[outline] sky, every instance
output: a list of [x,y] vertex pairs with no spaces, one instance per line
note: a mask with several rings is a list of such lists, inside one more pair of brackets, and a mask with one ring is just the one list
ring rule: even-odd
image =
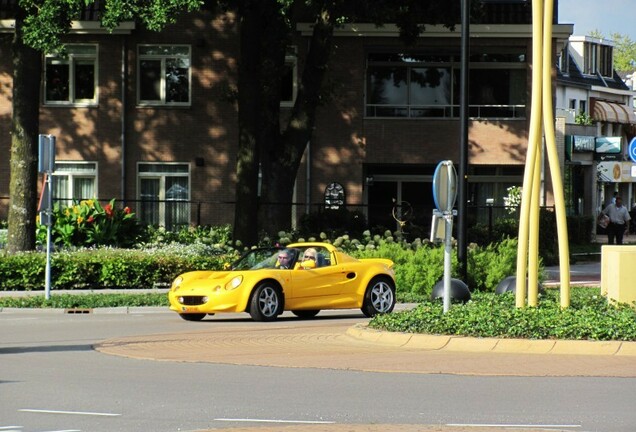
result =
[[632,41],[636,41],[636,0],[558,0],[559,8],[559,23],[570,24],[574,24],[574,35],[579,36],[589,35],[594,30],[598,30],[604,36],[608,37],[613,33],[618,33],[629,36]]

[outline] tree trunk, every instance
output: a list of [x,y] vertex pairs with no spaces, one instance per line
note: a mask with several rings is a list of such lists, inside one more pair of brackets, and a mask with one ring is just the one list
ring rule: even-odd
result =
[[233,234],[233,240],[247,246],[256,244],[258,239],[258,226],[255,217],[258,210],[258,191],[259,151],[257,139],[260,98],[260,62],[261,56],[259,44],[253,42],[261,39],[261,22],[259,0],[244,0],[239,2],[240,30],[240,57],[238,71],[238,116],[239,138],[237,157],[237,168],[236,201]]
[[279,140],[270,140],[263,143],[266,147],[262,161],[263,181],[262,201],[268,205],[263,205],[259,216],[264,230],[269,233],[276,233],[281,230],[291,229],[291,216],[293,189],[301,159],[313,132],[317,108],[320,102],[321,87],[328,68],[328,63],[332,52],[333,36],[333,26],[329,13],[323,12],[316,20],[300,83],[296,101],[290,118]]
[[280,108],[281,78],[284,67],[285,55],[289,33],[280,4],[277,0],[244,0],[239,11],[241,18],[241,57],[239,67],[239,145],[237,167],[236,209],[234,231],[234,239],[247,246],[256,244],[258,240],[259,222],[258,213],[261,203],[258,195],[259,177],[259,169],[263,164],[265,143],[278,143],[280,139]]
[[22,36],[24,13],[19,9],[16,15],[14,36],[12,44],[13,52],[13,113],[11,123],[10,190],[10,206],[8,216],[8,234],[7,249],[9,253],[31,250],[35,248],[37,200],[37,141],[39,129],[40,80],[42,65],[42,54],[24,44]]

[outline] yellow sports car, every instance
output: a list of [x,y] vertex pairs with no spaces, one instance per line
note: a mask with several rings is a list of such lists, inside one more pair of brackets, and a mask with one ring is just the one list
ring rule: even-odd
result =
[[337,309],[360,308],[367,317],[392,311],[396,302],[393,263],[390,259],[356,259],[336,249],[333,245],[325,243],[295,243],[283,248],[260,248],[249,251],[226,271],[195,271],[182,274],[173,281],[169,294],[170,308],[187,321],[200,321],[207,315],[224,312],[248,312],[255,321],[273,321],[284,311],[288,310],[302,318],[314,317],[321,309]]

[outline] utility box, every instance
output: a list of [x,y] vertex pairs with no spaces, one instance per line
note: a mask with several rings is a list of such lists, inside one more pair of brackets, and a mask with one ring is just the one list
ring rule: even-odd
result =
[[607,296],[608,301],[614,301],[631,305],[632,307],[636,307],[636,273],[636,246],[630,245],[604,245],[601,249],[601,294]]

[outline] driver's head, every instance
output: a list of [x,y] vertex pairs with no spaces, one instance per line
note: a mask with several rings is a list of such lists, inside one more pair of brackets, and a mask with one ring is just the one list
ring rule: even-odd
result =
[[290,263],[291,257],[291,253],[292,252],[287,249],[283,249],[285,250],[280,251],[278,255],[278,260],[281,265],[287,265]]

